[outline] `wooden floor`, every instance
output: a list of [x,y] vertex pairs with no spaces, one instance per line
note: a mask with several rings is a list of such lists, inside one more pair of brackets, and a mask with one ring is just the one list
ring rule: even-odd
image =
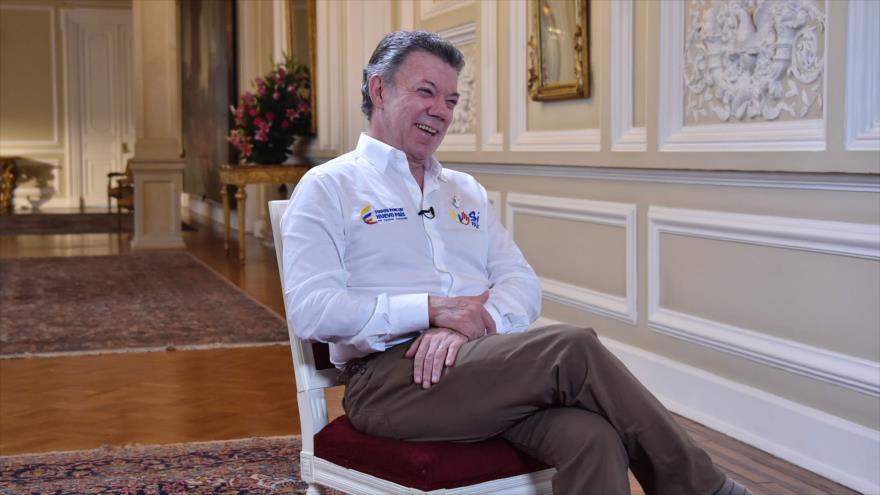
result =
[[[172,443],[295,434],[300,433],[289,350],[285,345],[242,348],[0,360],[0,455],[95,448],[104,445]],[[796,494],[855,493],[843,487],[683,418],[684,427],[706,448],[721,467],[759,494]],[[252,236],[247,238],[247,261],[241,265],[234,250],[228,255],[223,251],[222,226],[192,218],[197,231],[183,233],[188,251],[267,306],[283,315],[283,306],[273,249]],[[0,237],[0,257],[112,255],[128,252],[129,234],[71,235]],[[333,389],[328,393],[331,417],[341,415],[341,389]],[[633,480],[633,493],[643,493]]]

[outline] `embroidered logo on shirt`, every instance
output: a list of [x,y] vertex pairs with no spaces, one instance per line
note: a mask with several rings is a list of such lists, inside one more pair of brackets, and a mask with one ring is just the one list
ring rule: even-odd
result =
[[480,211],[469,211],[471,212],[450,210],[450,215],[453,220],[464,225],[468,225],[476,229],[479,229]]
[[374,213],[372,209],[372,205],[368,204],[360,211],[361,219],[367,224],[376,224],[377,222],[374,217]]
[[374,210],[371,204],[368,204],[360,210],[360,216],[363,222],[370,225],[374,224],[407,219],[404,209],[400,207],[379,209]]

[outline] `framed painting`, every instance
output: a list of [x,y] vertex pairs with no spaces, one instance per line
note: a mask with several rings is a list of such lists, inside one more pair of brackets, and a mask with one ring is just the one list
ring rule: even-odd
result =
[[528,45],[529,63],[527,84],[530,98],[536,101],[545,101],[590,97],[589,65],[589,0],[529,0]]
[[219,168],[223,164],[236,162],[235,151],[227,139],[232,121],[229,107],[236,102],[238,91],[238,81],[236,35],[236,1],[194,0],[180,0],[181,94],[183,141],[182,157],[185,163],[184,178],[184,191],[199,198],[207,198],[220,201]]

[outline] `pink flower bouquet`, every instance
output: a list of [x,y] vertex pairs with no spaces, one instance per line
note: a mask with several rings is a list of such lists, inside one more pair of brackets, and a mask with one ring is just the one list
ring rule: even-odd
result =
[[234,124],[227,139],[240,152],[240,162],[267,164],[283,163],[296,137],[309,135],[311,126],[310,79],[309,68],[288,58],[264,77],[258,78],[254,81],[255,92],[246,91],[241,97],[238,106],[231,107]]

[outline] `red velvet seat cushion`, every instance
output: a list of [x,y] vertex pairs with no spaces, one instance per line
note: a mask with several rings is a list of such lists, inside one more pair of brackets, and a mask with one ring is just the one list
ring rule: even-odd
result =
[[497,438],[475,443],[443,442],[414,442],[375,437],[357,431],[346,416],[341,416],[330,423],[315,436],[315,455],[333,463],[409,487],[426,491],[444,488],[452,488],[539,471],[549,467],[519,451],[502,439]]

